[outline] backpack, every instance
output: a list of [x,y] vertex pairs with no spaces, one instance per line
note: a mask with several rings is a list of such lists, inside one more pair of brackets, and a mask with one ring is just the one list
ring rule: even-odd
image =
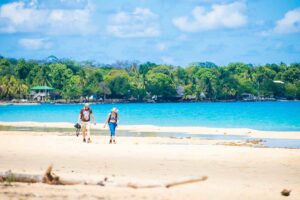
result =
[[[119,114],[115,113],[116,122],[117,124],[118,119],[118,115]],[[110,113],[109,116],[109,118],[108,122],[110,122],[112,113]]]

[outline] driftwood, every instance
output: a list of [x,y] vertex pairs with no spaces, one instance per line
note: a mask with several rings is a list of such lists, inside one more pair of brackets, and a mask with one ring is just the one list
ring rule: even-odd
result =
[[42,182],[43,177],[40,175],[34,175],[26,174],[14,173],[10,170],[4,173],[0,173],[0,179],[3,183],[4,181],[9,182],[16,182],[33,183],[37,183]]
[[207,176],[203,176],[203,177],[195,179],[190,179],[181,181],[177,181],[166,184],[158,185],[141,185],[130,183],[126,184],[128,185],[126,186],[134,189],[151,188],[163,187],[170,188],[176,186],[188,184],[199,182],[201,182],[207,180],[208,177]]
[[149,188],[153,188],[164,187],[164,185],[141,185],[133,183],[128,183],[128,184],[123,186],[135,189]]
[[193,179],[183,181],[175,182],[167,184],[166,185],[165,187],[168,188],[181,185],[193,183],[200,182],[207,180],[208,177],[206,176],[201,177],[203,178]]
[[193,183],[200,182],[207,180],[207,179],[206,175],[201,178],[184,180],[182,181],[177,181],[166,184],[146,185],[142,185],[133,183],[121,184],[113,183],[109,182],[107,178],[103,178],[105,179],[97,182],[92,181],[74,180],[70,180],[64,179],[56,175],[52,172],[52,166],[49,166],[44,174],[45,175],[38,175],[26,174],[14,173],[10,170],[4,173],[0,173],[0,182],[12,182],[35,183],[43,183],[53,185],[75,185],[80,184],[89,185],[112,186],[123,187],[127,187],[135,189],[148,188],[156,188],[161,187],[170,188],[176,186]]
[[82,183],[79,181],[66,180],[62,179],[58,176],[53,173],[52,170],[52,166],[49,166],[44,175],[42,179],[42,182],[47,184],[58,185],[74,185]]
[[36,175],[28,174],[14,173],[10,170],[4,173],[0,173],[0,181],[3,182],[14,182],[33,183],[44,183],[54,185],[73,185],[82,183],[79,181],[75,181],[62,179],[58,176],[53,173],[52,170],[52,166],[49,166],[46,171],[44,175]]

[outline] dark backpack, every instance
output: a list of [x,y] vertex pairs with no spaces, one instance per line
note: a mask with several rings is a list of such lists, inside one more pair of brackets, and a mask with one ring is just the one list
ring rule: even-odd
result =
[[[116,121],[117,123],[118,120],[118,115],[119,114],[115,113],[116,117],[115,115]],[[108,122],[110,122],[112,113],[110,113]]]

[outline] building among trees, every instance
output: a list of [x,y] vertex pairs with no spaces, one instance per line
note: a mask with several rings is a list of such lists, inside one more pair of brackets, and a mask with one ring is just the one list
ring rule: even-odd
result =
[[30,89],[31,92],[30,93],[30,98],[35,101],[44,102],[49,99],[50,99],[50,93],[54,90],[55,90],[54,88],[47,86],[36,86]]

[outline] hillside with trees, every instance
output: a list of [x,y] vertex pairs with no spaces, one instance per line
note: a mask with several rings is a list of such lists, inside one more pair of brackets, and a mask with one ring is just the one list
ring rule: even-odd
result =
[[241,100],[243,94],[251,94],[257,97],[287,99],[300,99],[300,63],[287,65],[283,63],[277,64],[268,64],[257,66],[241,63],[231,63],[226,66],[218,66],[210,62],[195,62],[185,67],[178,66],[160,65],[149,62],[143,63],[123,61],[108,65],[102,64],[96,64],[92,62],[77,62],[72,60],[51,58],[43,61],[18,59],[12,59],[0,57],[0,100],[24,99],[29,98],[30,88],[38,85],[55,87],[55,90],[51,96],[52,99],[63,99],[69,102],[77,102],[88,99],[92,96],[94,101],[109,99],[117,99],[127,101],[149,101],[154,99],[160,101],[196,101]]

